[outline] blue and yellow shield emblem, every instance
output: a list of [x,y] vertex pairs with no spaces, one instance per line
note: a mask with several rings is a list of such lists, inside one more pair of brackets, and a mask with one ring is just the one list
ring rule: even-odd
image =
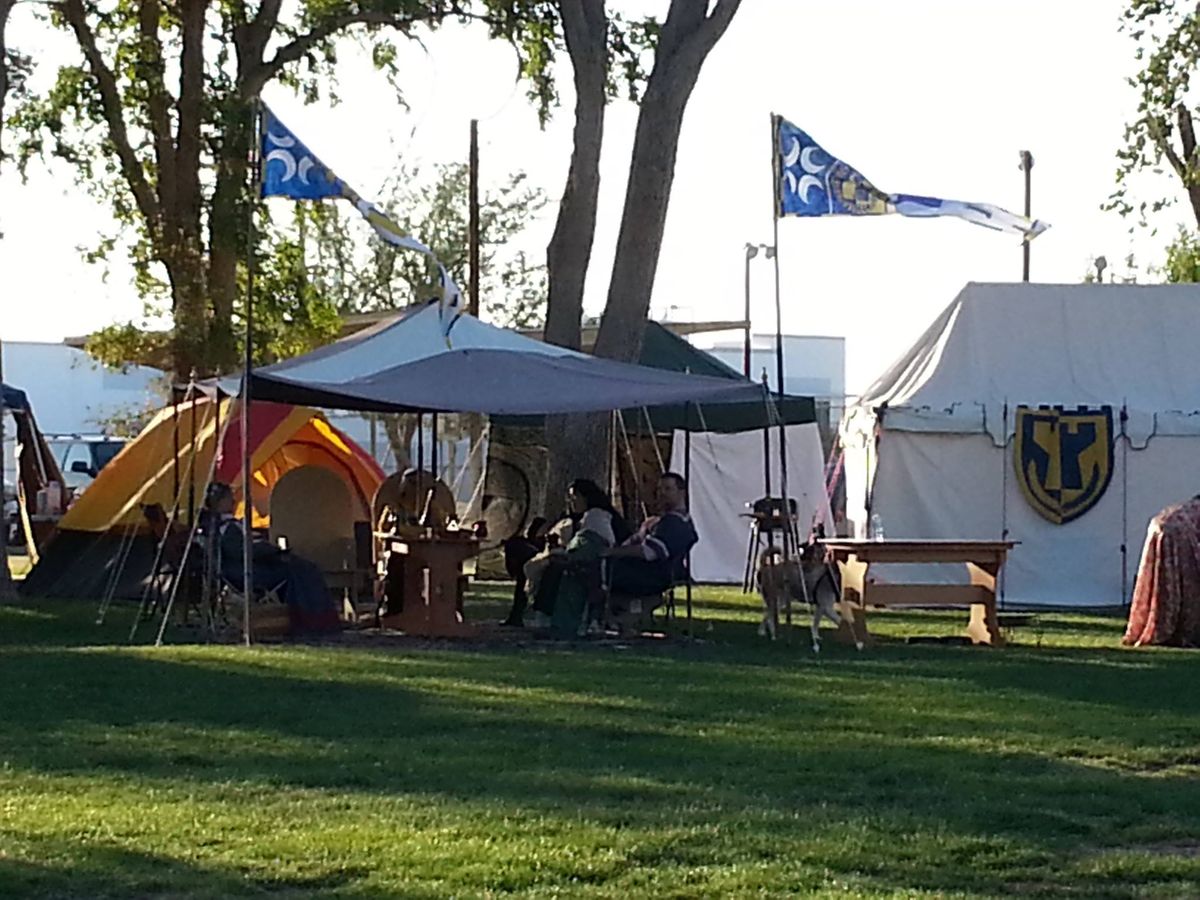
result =
[[1014,463],[1018,483],[1027,501],[1043,517],[1056,524],[1064,524],[1080,517],[1097,503],[1110,482],[1113,468],[1113,414],[1110,406],[1089,409],[1082,406],[1071,412],[1060,407],[1017,407],[1015,424]]

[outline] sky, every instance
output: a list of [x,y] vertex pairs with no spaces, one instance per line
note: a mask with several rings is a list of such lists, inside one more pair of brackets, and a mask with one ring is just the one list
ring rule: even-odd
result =
[[[1155,221],[1158,231],[1129,234],[1129,222],[1100,207],[1112,190],[1124,125],[1137,103],[1125,80],[1134,68],[1132,41],[1117,31],[1122,3],[1115,0],[839,0],[745,0],[727,33],[708,58],[686,113],[651,314],[682,321],[742,318],[745,243],[772,243],[770,113],[779,112],[884,190],[995,204],[1020,212],[1024,200],[1019,151],[1033,153],[1033,215],[1052,224],[1032,245],[1032,280],[1078,283],[1100,254],[1117,270],[1131,251],[1142,265],[1159,260],[1181,211],[1168,211]],[[411,166],[466,158],[469,119],[480,118],[481,176],[485,186],[520,168],[556,202],[569,164],[571,125],[570,68],[559,66],[562,105],[544,130],[516,79],[514,52],[469,29],[449,28],[401,51],[401,78],[407,109],[363,59],[342,51],[341,103],[304,105],[280,86],[269,86],[263,96],[290,128],[341,177],[368,197],[402,161]],[[892,217],[785,219],[777,226],[784,332],[846,336],[848,390],[861,391],[915,340],[967,282],[1021,280],[1019,241],[958,220],[913,220]],[[53,341],[142,314],[123,261],[110,260],[109,273],[81,261],[77,248],[112,226],[104,208],[73,185],[66,168],[37,169],[25,183],[10,169],[0,173],[0,339]],[[606,121],[599,222],[585,298],[587,313],[603,310],[623,203],[637,107],[621,100],[610,107]],[[71,45],[44,36],[23,14],[9,27],[10,43],[35,55],[44,78],[73,53]],[[774,331],[774,284],[770,264],[761,257],[752,264],[752,319],[755,331]],[[526,228],[521,244],[540,254],[554,227],[554,203]],[[1174,186],[1148,175],[1135,185],[1146,200]],[[662,12],[665,2],[609,2],[636,14]]]

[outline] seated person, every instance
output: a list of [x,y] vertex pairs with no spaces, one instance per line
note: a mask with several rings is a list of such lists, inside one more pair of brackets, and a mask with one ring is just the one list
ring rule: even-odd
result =
[[661,594],[686,577],[685,562],[688,553],[699,538],[687,510],[686,499],[686,481],[678,473],[666,472],[660,478],[656,489],[662,514],[645,520],[635,535],[605,555],[610,559],[609,585],[614,596],[633,597],[649,597]]
[[428,471],[411,468],[403,473],[399,486],[399,508],[396,512],[401,524],[415,525],[432,528],[436,531],[444,531],[451,521],[457,521],[457,507],[453,493],[445,483]]
[[[446,532],[450,523],[457,521],[457,506],[453,493],[447,485],[428,471],[409,467],[398,478],[394,475],[385,481],[375,502],[377,520],[375,524],[376,531],[402,537],[414,538],[420,536],[427,527],[438,533]],[[377,543],[377,552],[386,558],[386,565],[382,603],[377,611],[379,615],[391,615],[403,610],[406,556],[390,552],[388,542]]]
[[[253,558],[253,589],[270,590],[278,588],[288,607],[291,630],[295,632],[315,632],[336,630],[339,626],[338,611],[321,571],[315,564],[263,541],[254,540],[251,546]],[[209,486],[205,499],[206,516],[215,528],[221,577],[239,590],[243,590],[243,558],[244,534],[242,521],[234,518],[235,500],[231,488],[226,484],[215,482]]]
[[[568,501],[573,514],[580,520],[566,547],[551,549],[544,560],[536,559],[526,566],[526,572],[530,573],[535,610],[551,620],[552,630],[562,636],[572,636],[589,624],[584,618],[592,582],[598,580],[598,564],[601,554],[616,544],[618,534],[628,534],[628,528],[613,508],[606,494],[590,479],[577,479],[568,489]],[[541,570],[533,568],[536,562]]]
[[535,557],[545,549],[547,540],[547,520],[539,515],[533,519],[523,535],[519,533],[503,542],[503,552],[506,572],[514,581],[513,601],[509,614],[500,624],[515,627],[522,627],[524,611],[528,603],[527,582],[525,567]]

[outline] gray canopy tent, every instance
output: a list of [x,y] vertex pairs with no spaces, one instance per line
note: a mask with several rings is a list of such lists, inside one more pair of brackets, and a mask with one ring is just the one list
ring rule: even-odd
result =
[[704,404],[773,404],[762,386],[748,380],[690,374],[613,361],[537,341],[463,314],[446,340],[437,305],[429,305],[378,324],[374,327],[297,358],[254,370],[250,380],[252,398],[366,412],[461,412],[494,415],[541,415]]
[[[383,321],[371,328],[294,359],[250,371],[248,400],[263,400],[363,412],[416,413],[475,413],[499,416],[527,416],[610,411],[623,409],[684,410],[681,426],[686,431],[704,429],[704,415],[688,416],[685,411],[703,406],[753,406],[765,411],[764,424],[773,425],[780,421],[775,401],[765,386],[746,379],[691,374],[604,359],[535,340],[466,315],[459,317],[447,340],[442,315],[434,303]],[[690,626],[691,602],[689,587],[688,616]]]

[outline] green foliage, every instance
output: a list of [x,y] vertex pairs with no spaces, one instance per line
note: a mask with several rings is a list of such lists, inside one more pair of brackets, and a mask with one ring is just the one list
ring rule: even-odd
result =
[[[521,77],[527,82],[529,99],[534,105],[543,124],[550,118],[559,101],[555,75],[555,61],[566,51],[559,3],[542,0],[482,0],[481,9],[493,37],[507,40],[518,53]],[[608,93],[611,98],[622,94],[636,102],[644,85],[659,33],[659,23],[652,17],[634,17],[611,11],[607,13],[608,47]]]
[[[905,634],[946,634],[962,627],[966,613],[873,613],[871,627],[889,640],[863,653],[831,643],[814,659],[803,636],[770,644],[754,637],[755,601],[736,590],[700,588],[697,592],[699,641],[656,640],[569,647],[482,644],[458,647],[364,635],[316,645],[126,647],[132,607],[114,605],[104,626],[95,626],[95,604],[52,602],[0,607],[0,789],[5,797],[0,895],[7,897],[578,897],[631,899],[645,897],[1193,897],[1200,894],[1200,782],[1197,778],[1195,660],[1187,651],[1121,651],[1122,619],[1044,613],[1005,650],[904,645]],[[465,609],[471,619],[497,615],[510,586],[476,584]]]
[[1200,283],[1200,233],[1180,227],[1176,237],[1167,248],[1166,261],[1161,271],[1167,283],[1177,284],[1182,283]]
[[1172,0],[1130,0],[1119,27],[1136,42],[1135,57],[1141,68],[1128,82],[1139,92],[1138,117],[1125,128],[1125,145],[1118,153],[1116,188],[1105,206],[1127,217],[1136,214],[1138,224],[1146,226],[1151,216],[1175,202],[1174,195],[1147,200],[1136,199],[1131,183],[1135,174],[1147,170],[1157,174],[1164,171],[1164,158],[1190,197],[1194,215],[1200,224],[1200,157],[1196,137],[1197,97],[1191,86],[1200,58],[1200,14],[1195,3]]
[[[267,364],[307,352],[336,338],[340,327],[339,311],[333,299],[310,279],[302,230],[287,233],[272,229],[269,239],[261,247],[256,264],[254,292],[254,346],[252,356],[256,364]],[[236,308],[241,323],[237,330],[240,345],[244,329],[246,289],[242,283]],[[294,213],[296,221],[302,221],[303,211],[298,205]]]
[[[67,32],[78,45],[81,58],[61,67],[51,89],[36,97],[17,92],[21,103],[9,123],[19,137],[16,157],[23,173],[33,160],[56,159],[70,167],[80,187],[113,212],[114,228],[82,253],[100,263],[123,249],[134,265],[137,292],[173,317],[172,365],[178,372],[221,370],[237,365],[234,321],[248,247],[250,106],[268,80],[276,80],[309,101],[337,102],[338,55],[349,48],[365,53],[399,93],[396,40],[416,39],[447,21],[483,24],[495,38],[510,41],[520,56],[522,74],[544,120],[557,102],[553,66],[564,45],[559,5],[549,0],[306,0],[286,8],[275,0],[224,0],[207,6],[162,4],[161,0],[119,0],[101,7],[88,0],[60,0],[45,17],[46,26]],[[297,276],[307,265],[307,251],[283,245],[270,259],[263,259],[262,282],[274,292],[264,344],[255,350],[267,359],[293,352],[331,333],[331,307],[346,308],[345,288],[356,281],[338,272],[303,289]],[[658,30],[653,20],[609,16],[610,93],[624,87],[636,97]],[[496,285],[508,294],[491,310],[510,322],[532,322],[541,291],[530,289],[539,270],[518,255],[495,271]],[[408,260],[374,259],[375,282],[362,285],[361,304],[394,305],[397,274],[421,295],[428,279]],[[434,246],[461,246],[459,220],[446,217],[447,233],[433,237]],[[132,335],[121,325],[107,345],[129,344]],[[315,213],[312,227],[333,221],[327,214]],[[450,210],[449,195],[430,200]],[[511,227],[497,220],[492,231],[502,233]],[[517,197],[501,198],[501,211]]]
[[171,341],[169,332],[145,327],[133,322],[111,324],[88,336],[84,349],[94,358],[107,367],[123,371],[133,364],[147,365],[169,371],[171,367]]
[[[268,221],[266,203],[258,215],[265,223],[255,256],[254,363],[266,364],[307,352],[339,336],[341,314],[400,309],[436,297],[438,272],[425,255],[396,248],[379,240],[358,212],[344,202],[300,203],[290,206],[290,223]],[[524,251],[512,250],[526,226],[548,204],[544,193],[518,171],[480,199],[481,310],[492,322],[511,327],[538,327],[544,318],[546,283],[544,267],[530,262]],[[432,177],[426,179],[420,170],[404,169],[386,182],[383,207],[391,210],[397,224],[430,245],[465,292],[469,277],[467,167],[456,164],[432,166]],[[165,297],[147,300],[144,322],[113,324],[91,335],[85,348],[104,364],[118,367],[134,362],[170,369],[171,335],[148,324],[169,317]],[[246,282],[241,270],[234,307],[236,344],[241,358]]]
[[[400,250],[373,237],[357,212],[343,204],[315,204],[304,207],[313,262],[309,272],[318,289],[341,312],[366,312],[401,308],[437,297],[438,270],[424,254]],[[525,253],[514,249],[528,223],[544,209],[548,202],[544,192],[528,183],[525,173],[517,171],[480,198],[481,313],[495,323],[513,327],[534,327],[543,320],[546,288],[544,267],[530,262]],[[468,170],[464,164],[437,164],[429,170],[404,167],[386,181],[379,204],[402,229],[429,245],[465,293],[469,280],[469,247]]]

